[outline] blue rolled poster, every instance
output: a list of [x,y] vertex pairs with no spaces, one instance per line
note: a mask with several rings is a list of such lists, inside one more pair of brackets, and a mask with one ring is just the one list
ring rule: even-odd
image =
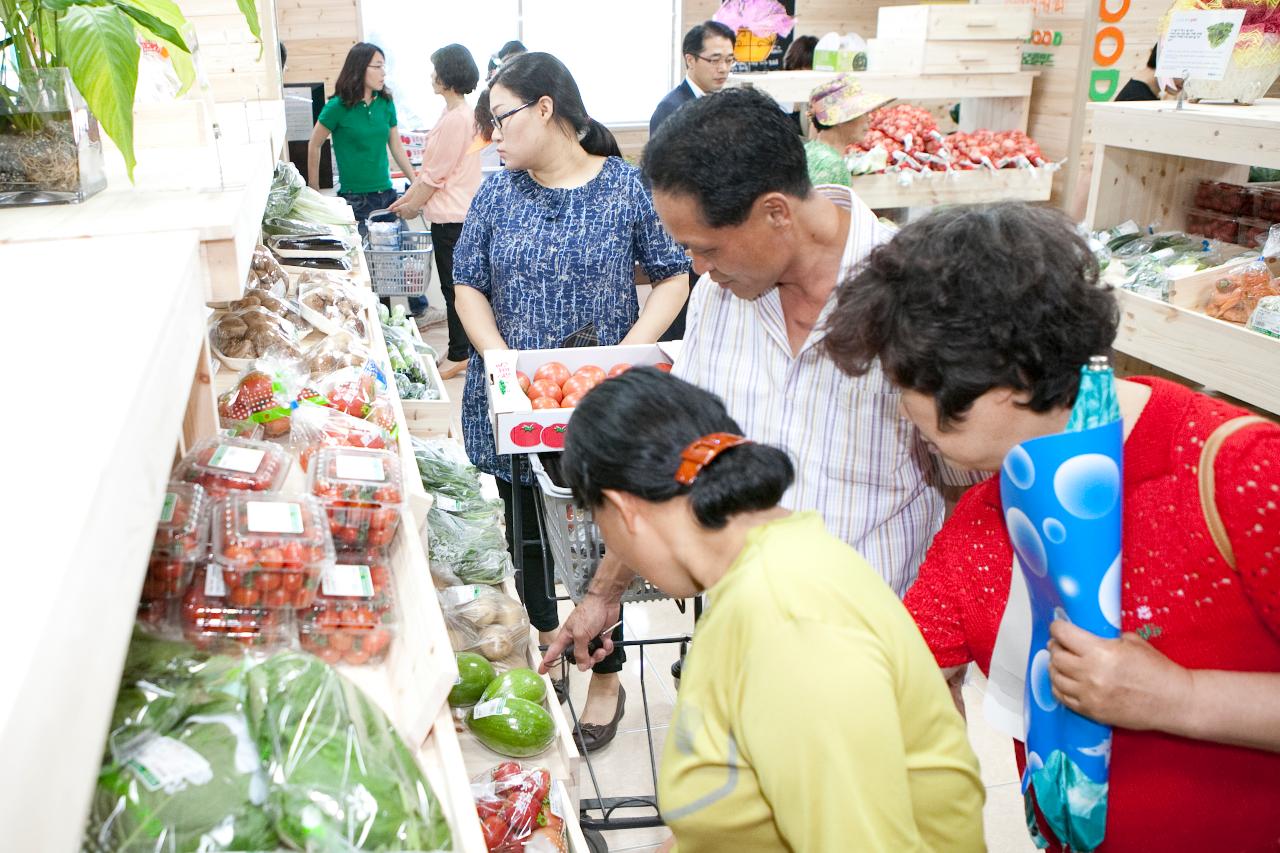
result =
[[1112,730],[1061,705],[1052,693],[1049,669],[1049,625],[1056,619],[1065,619],[1105,639],[1120,636],[1120,626],[1123,427],[1115,400],[1114,379],[1106,359],[1096,356],[1082,371],[1081,388],[1065,433],[1030,440],[1014,447],[1005,458],[1001,472],[1002,505],[1009,536],[1026,581],[1031,605],[1032,625],[1024,702],[1026,765],[1022,780],[1029,829],[1037,843],[1044,844],[1035,824],[1035,805],[1058,840],[1072,851],[1093,851],[1104,841]]

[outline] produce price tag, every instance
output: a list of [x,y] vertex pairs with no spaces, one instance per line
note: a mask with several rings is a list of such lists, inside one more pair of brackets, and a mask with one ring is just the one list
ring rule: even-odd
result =
[[451,586],[440,593],[446,607],[457,607],[465,603],[478,599],[481,593],[480,586],[476,585]]
[[433,494],[434,502],[442,511],[453,513],[458,511],[461,507],[461,503],[457,500],[441,494]]
[[124,762],[149,791],[163,790],[167,793],[174,793],[190,785],[205,785],[213,780],[213,772],[211,766],[201,754],[185,744],[172,738],[148,733],[129,743],[122,751],[128,755]]
[[1236,39],[1246,14],[1245,9],[1219,9],[1215,10],[1175,12],[1171,15],[1170,24],[1158,51],[1156,73],[1158,77],[1220,80],[1224,78],[1236,44]]
[[282,503],[259,501],[250,501],[245,503],[247,514],[247,524],[250,532],[288,533],[298,534],[304,532],[304,527],[300,505],[296,503]]
[[500,697],[476,705],[473,711],[473,719],[480,719],[501,714],[506,711],[506,706],[505,697]]
[[222,574],[221,568],[215,564],[210,564],[206,570],[204,594],[208,597],[225,597],[227,594],[227,589]]
[[381,457],[346,455],[338,455],[335,460],[335,472],[338,479],[349,480],[359,480],[385,482],[386,476]]
[[257,449],[226,445],[221,445],[210,458],[209,466],[244,473],[253,473],[258,471],[266,452]]
[[325,596],[336,597],[356,597],[371,598],[374,592],[369,565],[360,564],[336,564],[324,567],[322,573],[322,591]]
[[172,521],[176,507],[178,497],[176,493],[168,492],[165,495],[161,513],[159,519],[161,523],[169,523]]
[[563,821],[565,812],[564,804],[567,800],[567,794],[564,788],[561,780],[553,780],[550,795],[548,799],[549,808],[552,814]]

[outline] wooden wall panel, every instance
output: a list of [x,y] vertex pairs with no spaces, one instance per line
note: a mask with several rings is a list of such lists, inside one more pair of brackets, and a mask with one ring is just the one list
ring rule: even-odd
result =
[[278,100],[281,96],[281,82],[276,31],[276,0],[257,0],[262,39],[261,45],[253,38],[235,0],[183,0],[182,10],[196,31],[199,48],[201,68],[212,87],[215,99],[220,102],[231,102],[243,100]]
[[284,76],[287,83],[324,82],[326,96],[330,95],[349,49],[364,38],[358,0],[277,0],[280,37],[288,49],[288,61]]

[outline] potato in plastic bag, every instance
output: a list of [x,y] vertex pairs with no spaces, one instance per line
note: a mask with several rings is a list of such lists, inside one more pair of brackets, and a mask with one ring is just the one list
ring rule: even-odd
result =
[[523,605],[495,587],[478,584],[465,584],[441,589],[438,594],[452,646],[455,651],[473,651],[492,661],[503,661],[516,652],[523,652],[528,642],[530,625]]

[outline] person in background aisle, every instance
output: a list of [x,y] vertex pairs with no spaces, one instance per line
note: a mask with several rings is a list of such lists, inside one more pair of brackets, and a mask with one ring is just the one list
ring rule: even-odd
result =
[[685,666],[660,771],[658,794],[661,811],[682,853],[710,850],[895,851],[918,850],[983,851],[983,787],[962,719],[953,710],[944,681],[931,665],[929,651],[901,603],[860,555],[829,532],[817,512],[791,512],[777,505],[795,476],[784,450],[750,441],[716,396],[652,368],[637,368],[604,382],[583,397],[566,438],[562,471],[579,504],[591,508],[608,550],[617,553],[652,584],[677,597],[707,594],[714,603],[700,621]]
[[[469,51],[461,44],[450,44],[434,52],[430,58],[434,68],[432,79],[433,90],[445,99],[446,111],[428,134],[418,177],[406,193],[389,208],[407,220],[421,213],[430,224],[435,262],[446,307],[449,339],[447,352],[439,364],[442,379],[453,378],[465,370],[471,347],[454,305],[453,254],[469,206],[481,182],[480,158],[473,146],[477,133],[474,114],[465,99],[478,85],[479,71]],[[426,306],[415,307],[411,299],[410,310],[420,315]]]
[[[1274,851],[1280,835],[1280,447],[1280,426],[1260,420],[1241,427],[1220,445],[1207,487],[1200,470],[1205,444],[1220,426],[1246,412],[1162,379],[1136,377],[1115,383],[1124,429],[1121,639],[1103,640],[1059,619],[1050,630],[1052,695],[1072,710],[1114,727],[1105,840],[1098,853],[1142,851]],[[1081,366],[1111,346],[1120,319],[1113,294],[1098,285],[1098,266],[1073,222],[1055,210],[1006,203],[989,208],[952,208],[909,224],[843,285],[824,342],[834,360],[853,375],[882,370],[901,387],[903,408],[922,433],[954,464],[996,472],[1013,445],[1065,429],[1077,392]],[[972,661],[987,672],[1009,593],[1013,554],[1003,517],[999,478],[993,477],[967,494],[936,538],[905,602],[940,666],[953,675]],[[1216,545],[1204,500],[1224,527],[1222,547]]]
[[[782,70],[812,70],[814,52],[818,39],[813,36],[799,36],[793,40],[783,57]],[[799,111],[791,111],[790,116],[798,132],[803,133],[801,122],[801,115]]]
[[782,69],[787,71],[796,70],[812,70],[814,52],[819,38],[812,36],[799,36],[793,40],[783,57]]
[[[860,553],[899,596],[906,592],[945,513],[944,488],[952,498],[976,478],[940,466],[917,431],[899,412],[900,393],[877,369],[857,379],[844,374],[824,352],[822,322],[834,306],[837,284],[892,233],[847,187],[810,185],[803,145],[773,98],[751,89],[730,89],[683,107],[646,146],[643,168],[664,226],[685,247],[703,278],[690,299],[687,333],[672,373],[723,398],[730,413],[752,437],[784,448],[796,462],[798,478],[781,502],[788,509],[818,511],[830,532]],[[580,667],[588,661],[587,643],[615,620],[619,598],[633,574],[612,552],[606,552],[590,587],[543,660],[546,666],[571,642]]]
[[811,122],[810,139],[804,144],[810,177],[814,184],[832,184],[851,186],[851,176],[844,158],[849,145],[864,138],[869,126],[868,114],[894,99],[863,91],[855,75],[843,74],[815,88],[809,98],[809,110]]
[[376,45],[361,42],[350,49],[335,85],[335,95],[324,105],[308,143],[308,183],[314,189],[319,189],[319,158],[323,142],[331,136],[338,170],[339,196],[351,205],[361,234],[366,230],[365,221],[372,211],[388,208],[395,199],[388,159],[388,148],[403,173],[412,182],[415,173],[403,148],[398,131],[396,111],[390,90],[385,86],[385,55]]
[[489,58],[487,67],[486,78],[487,83],[491,83],[495,75],[504,62],[517,56],[528,52],[527,48],[520,40],[512,40],[507,42],[494,54]]
[[734,55],[735,33],[724,24],[708,20],[691,28],[684,38],[682,47],[686,78],[663,98],[652,115],[649,127],[651,137],[656,134],[661,125],[681,106],[705,95],[719,92],[724,86],[735,60]]
[[1155,70],[1157,66],[1157,46],[1153,46],[1146,66],[1137,73],[1134,78],[1130,79],[1116,96],[1114,101],[1153,101],[1161,99],[1160,85],[1157,81]]
[[[578,87],[562,62],[547,53],[528,53],[502,64],[489,88],[492,131],[507,168],[484,181],[469,210],[454,256],[455,304],[474,348],[463,397],[463,428],[467,453],[478,469],[495,475],[508,512],[508,537],[512,529],[513,490],[520,489],[524,531],[538,531],[534,497],[526,475],[511,483],[510,457],[498,457],[489,417],[483,356],[488,350],[558,348],[586,338],[604,345],[653,343],[669,325],[687,296],[688,260],[660,223],[638,169],[623,161],[611,132],[587,115]],[[619,648],[597,667],[581,717],[585,750],[600,748],[614,737],[625,701],[617,675],[624,659]],[[547,593],[554,567],[543,564],[541,546],[525,549],[521,591],[531,621],[546,643],[559,623],[556,602]],[[633,277],[636,261],[656,284],[641,312]]]

